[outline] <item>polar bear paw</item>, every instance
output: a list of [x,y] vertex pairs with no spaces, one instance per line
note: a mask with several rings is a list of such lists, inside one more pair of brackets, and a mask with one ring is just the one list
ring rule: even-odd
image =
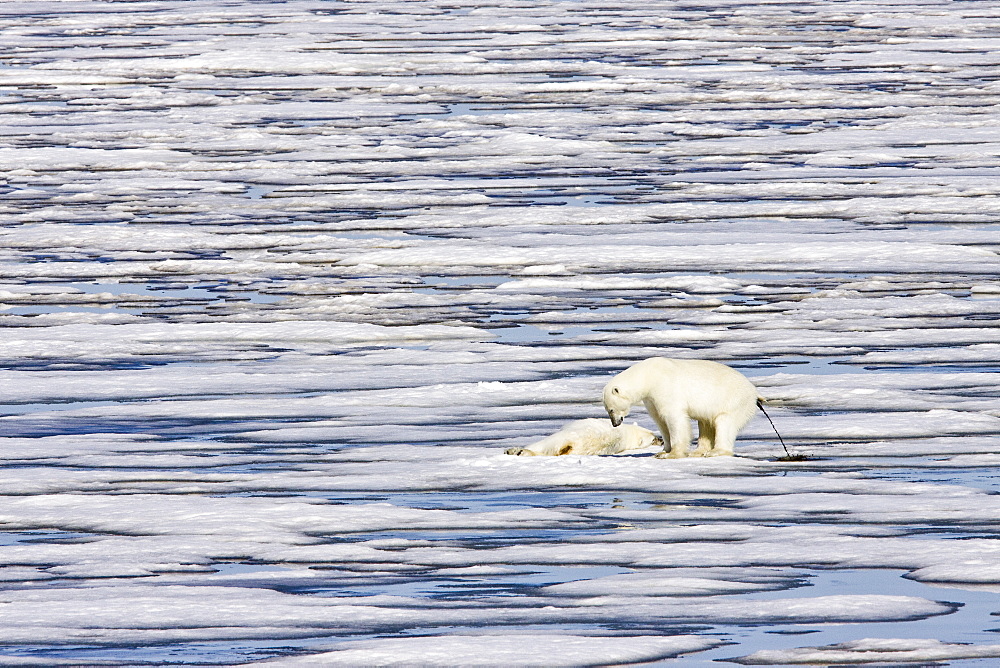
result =
[[683,458],[687,456],[686,453],[675,453],[672,451],[669,452],[665,451],[661,451],[655,455],[656,458],[661,459],[668,459]]

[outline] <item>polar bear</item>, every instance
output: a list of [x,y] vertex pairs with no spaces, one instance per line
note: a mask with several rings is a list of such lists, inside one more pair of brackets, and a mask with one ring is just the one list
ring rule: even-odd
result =
[[[659,429],[665,442],[663,451],[655,455],[660,458],[671,457],[732,455],[737,434],[755,414],[760,398],[755,386],[741,373],[725,365],[712,361],[674,359],[655,357],[637,363],[614,377],[605,387],[603,394],[604,404],[613,425],[619,425],[628,414],[631,406],[642,402]],[[698,448],[689,452],[692,434],[691,418],[699,422]]]
[[635,424],[611,426],[605,419],[589,418],[572,422],[553,434],[525,448],[508,448],[505,454],[524,456],[555,456],[571,454],[584,455],[613,455],[629,450],[634,450],[662,444],[662,440],[651,431]]

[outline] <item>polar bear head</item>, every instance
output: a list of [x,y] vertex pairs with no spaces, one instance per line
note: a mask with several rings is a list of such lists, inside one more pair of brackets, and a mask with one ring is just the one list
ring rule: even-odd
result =
[[622,424],[623,420],[628,416],[630,409],[634,402],[616,382],[613,381],[605,386],[603,395],[604,405],[612,423],[616,427]]
[[622,451],[647,448],[651,446],[663,446],[663,439],[658,435],[651,431],[634,423],[621,425],[618,429],[620,433],[620,447]]

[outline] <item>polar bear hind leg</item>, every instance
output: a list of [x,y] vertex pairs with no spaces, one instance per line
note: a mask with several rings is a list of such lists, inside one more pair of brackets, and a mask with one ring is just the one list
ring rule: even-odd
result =
[[706,456],[734,456],[735,441],[740,430],[745,426],[749,419],[739,414],[726,413],[718,416],[715,421],[714,426],[715,437],[713,446]]

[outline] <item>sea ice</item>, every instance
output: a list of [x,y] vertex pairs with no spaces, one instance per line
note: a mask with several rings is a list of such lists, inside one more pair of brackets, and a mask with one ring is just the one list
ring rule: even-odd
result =
[[522,634],[490,634],[486,635],[451,635],[347,642],[334,651],[263,662],[259,665],[307,665],[313,663],[332,666],[383,665],[454,665],[477,666],[514,665],[523,666],[592,666],[651,662],[711,648],[723,643],[714,639],[696,636],[580,636],[572,634],[548,635]]
[[945,643],[936,640],[914,639],[873,639],[868,638],[829,646],[783,650],[761,650],[750,655],[731,660],[742,665],[785,665],[843,663],[857,664],[920,663],[982,658],[1000,658],[1000,644],[980,645]]

